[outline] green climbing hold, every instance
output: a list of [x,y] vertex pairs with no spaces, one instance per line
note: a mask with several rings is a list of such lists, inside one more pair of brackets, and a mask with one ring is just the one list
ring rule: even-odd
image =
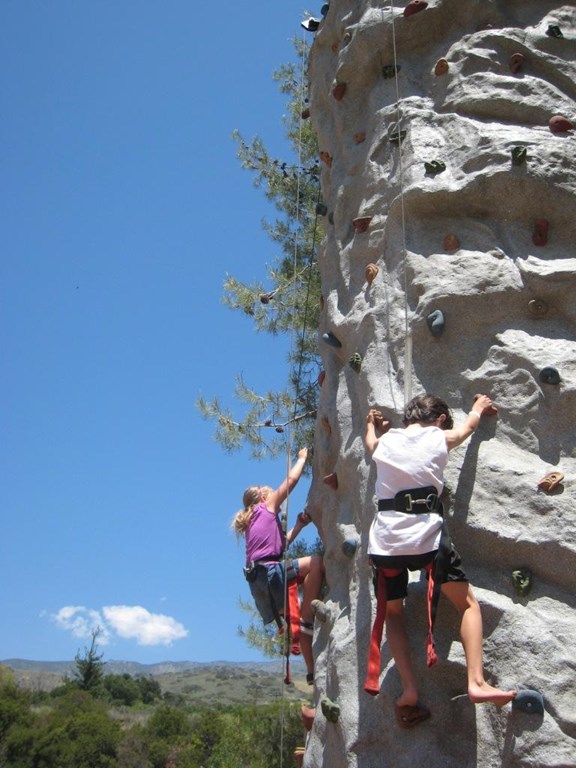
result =
[[512,581],[515,591],[521,596],[527,596],[532,588],[532,575],[531,571],[525,568],[517,569],[512,572]]
[[424,162],[426,172],[427,174],[434,175],[440,174],[446,170],[446,165],[444,162],[437,160],[432,160],[434,161]]
[[443,334],[445,326],[445,318],[443,313],[440,309],[436,309],[427,316],[427,323],[431,332],[434,337],[439,337]]
[[321,708],[324,715],[329,722],[335,723],[339,720],[340,714],[340,708],[338,704],[332,701],[328,698],[324,698],[321,702]]
[[559,385],[561,380],[559,372],[554,367],[548,366],[542,369],[539,374],[539,380],[543,383],[553,385]]
[[355,352],[349,360],[349,364],[352,369],[357,373],[359,373],[361,369],[363,359],[361,354],[359,352]]
[[513,165],[518,166],[522,165],[526,162],[527,156],[527,148],[523,146],[516,146],[511,149],[512,163]]

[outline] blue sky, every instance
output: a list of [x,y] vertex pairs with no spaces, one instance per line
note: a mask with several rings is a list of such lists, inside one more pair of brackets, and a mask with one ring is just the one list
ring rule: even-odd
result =
[[[281,121],[285,106],[272,72],[294,56],[291,38],[303,35],[304,9],[292,3],[203,4],[182,0],[50,0],[4,0],[0,5],[0,240],[0,440],[0,658],[70,659],[88,644],[90,627],[100,624],[105,658],[152,663],[163,660],[254,660],[262,657],[237,636],[237,626],[247,621],[237,602],[249,595],[241,574],[243,551],[228,528],[247,484],[279,484],[286,470],[285,460],[256,463],[245,454],[226,455],[213,439],[213,428],[194,407],[199,393],[232,404],[235,375],[242,372],[248,384],[269,389],[282,384],[288,373],[286,358],[289,342],[257,335],[249,322],[220,303],[226,273],[247,281],[264,277],[266,265],[278,255],[259,224],[274,213],[237,160],[232,131],[238,128],[247,139],[259,133],[274,154],[287,154]],[[300,510],[308,487],[304,479],[289,508],[292,517]]]

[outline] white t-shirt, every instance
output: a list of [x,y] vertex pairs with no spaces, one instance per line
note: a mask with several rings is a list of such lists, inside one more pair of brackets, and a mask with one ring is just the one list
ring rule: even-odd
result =
[[[411,425],[404,429],[392,429],[381,437],[372,457],[377,466],[376,495],[378,499],[392,499],[400,491],[434,485],[440,495],[443,488],[443,474],[449,456],[444,431],[434,426],[426,427]],[[368,554],[388,556],[425,554],[438,548],[442,525],[442,517],[435,513],[414,514],[391,511],[378,511],[370,527]]]

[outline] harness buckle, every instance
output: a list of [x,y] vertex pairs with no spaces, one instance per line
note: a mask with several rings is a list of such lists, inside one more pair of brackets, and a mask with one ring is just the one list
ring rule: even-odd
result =
[[411,493],[406,493],[404,496],[405,511],[408,513],[412,512],[414,505],[424,505],[428,511],[434,511],[438,502],[438,496],[435,494],[429,494],[424,498],[418,499],[414,499]]

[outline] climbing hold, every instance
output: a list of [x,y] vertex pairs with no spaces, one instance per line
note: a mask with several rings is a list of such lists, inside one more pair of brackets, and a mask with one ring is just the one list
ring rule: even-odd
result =
[[356,233],[365,233],[367,230],[372,219],[372,216],[361,216],[363,217],[358,217],[354,219],[352,223]]
[[527,158],[527,148],[519,145],[512,148],[511,152],[512,160],[512,165],[519,166],[525,163]]
[[328,152],[324,151],[320,151],[320,158],[322,162],[323,162],[330,167],[332,166],[333,159],[331,155]]
[[549,222],[545,219],[540,219],[535,222],[534,227],[532,238],[534,245],[539,246],[543,246],[547,244],[548,238]]
[[549,130],[553,133],[565,133],[573,129],[574,125],[572,121],[566,117],[561,115],[556,115],[551,117],[549,121]]
[[556,368],[550,367],[545,367],[540,371],[539,376],[539,380],[543,383],[553,385],[559,385],[561,380],[559,373]]
[[312,32],[316,32],[318,30],[321,20],[313,18],[314,17],[309,17],[309,18],[301,22],[301,26],[308,31]]
[[389,64],[382,67],[382,74],[385,79],[389,79],[392,78],[400,71],[401,67],[400,65],[393,64]]
[[338,42],[337,40],[333,42],[331,46],[331,49],[333,53],[337,53],[340,47]]
[[348,45],[351,41],[352,37],[352,35],[350,31],[346,31],[343,35],[342,40],[342,45],[344,46]]
[[347,88],[347,84],[343,82],[337,82],[335,86],[333,87],[332,92],[333,97],[338,101],[342,100],[345,94]]
[[427,316],[427,322],[431,332],[434,337],[440,337],[443,333],[445,326],[445,320],[443,312],[440,309],[436,309]]
[[325,623],[329,617],[329,613],[328,606],[322,600],[318,599],[311,600],[311,609],[314,615],[320,622]]
[[353,135],[353,141],[357,144],[363,143],[364,142],[366,138],[366,134],[363,132],[358,132]]
[[556,38],[562,38],[563,34],[560,27],[557,25],[549,25],[546,31],[546,34],[551,37]]
[[315,708],[309,707],[304,704],[301,707],[301,716],[303,724],[306,730],[310,731],[313,725],[314,720],[316,712]]
[[335,335],[331,332],[326,332],[322,334],[322,339],[329,345],[333,347],[338,348],[342,347],[341,343]]
[[310,114],[310,110],[307,106],[301,113],[301,118],[305,120],[309,118],[311,113]]
[[338,704],[334,702],[327,698],[323,698],[321,702],[321,708],[324,715],[329,722],[335,723],[339,720],[340,712],[340,708]]
[[321,423],[322,427],[327,434],[330,435],[332,431],[331,427],[330,422],[327,416],[323,416],[321,419]]
[[[484,416],[492,416],[497,415],[498,411],[497,407],[493,404],[491,404],[483,409],[482,414]],[[482,395],[478,394],[475,394],[473,400],[474,403]]]
[[551,471],[544,476],[538,483],[537,486],[538,488],[547,492],[551,492],[555,490],[561,483],[564,478],[564,474],[559,471]]
[[362,360],[363,360],[362,356],[359,352],[355,352],[349,359],[349,364],[352,369],[357,373],[359,373],[361,369],[362,365]]
[[323,203],[317,203],[316,206],[316,214],[322,216],[323,216],[327,215],[328,211],[328,210],[327,206]]
[[427,174],[436,175],[441,173],[446,170],[446,166],[444,162],[436,160],[424,163],[426,172]]
[[358,545],[358,541],[355,539],[346,539],[342,544],[342,552],[347,558],[352,559],[357,551]]
[[284,428],[282,425],[278,425],[274,428],[276,432],[281,434],[284,433]]
[[528,306],[530,313],[536,316],[542,316],[548,313],[548,306],[546,302],[541,299],[536,298],[528,301]]
[[323,294],[320,294],[319,298],[319,302],[320,310],[322,311],[324,308],[324,298]]
[[323,384],[326,376],[326,373],[323,369],[319,374],[317,378],[317,382],[319,387],[322,387]]
[[443,246],[445,251],[451,252],[455,251],[459,249],[460,245],[458,238],[452,233],[448,233],[444,238],[443,242]]
[[330,5],[329,7],[329,3],[324,3],[321,8],[320,12],[323,18],[324,17],[327,15]]
[[434,72],[436,76],[441,76],[447,73],[449,69],[449,65],[448,61],[444,58],[440,58],[436,63],[434,68]]
[[411,0],[405,8],[404,11],[404,16],[408,17],[426,9],[429,4],[423,0]]
[[533,714],[544,715],[544,700],[542,694],[534,690],[524,689],[526,690],[520,690],[512,701],[512,709],[521,711],[528,714]]
[[331,211],[328,215],[328,220],[331,225],[335,224],[334,223],[334,213],[332,212]]
[[509,67],[512,73],[516,74],[522,69],[524,62],[524,58],[523,54],[519,53],[513,53],[509,60]]
[[260,294],[259,297],[261,303],[264,304],[268,304],[273,297],[275,292],[271,292],[273,293]]
[[527,596],[531,590],[532,584],[532,575],[531,571],[525,568],[517,569],[512,572],[512,581],[515,591],[521,596]]
[[373,282],[379,271],[379,268],[375,264],[371,263],[366,266],[365,271],[365,278],[369,285]]
[[402,130],[395,128],[389,132],[388,138],[390,142],[395,144],[400,145],[403,140],[405,139],[406,135],[406,130]]
[[339,489],[338,488],[338,482],[337,473],[334,472],[327,475],[323,478],[323,482],[327,485],[335,490]]

